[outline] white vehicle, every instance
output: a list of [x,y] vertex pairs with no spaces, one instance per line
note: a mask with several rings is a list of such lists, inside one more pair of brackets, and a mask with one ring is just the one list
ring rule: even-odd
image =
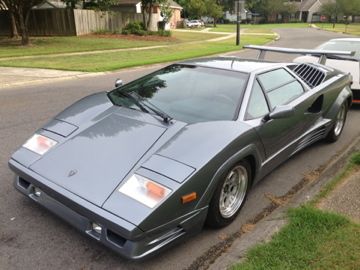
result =
[[190,28],[199,27],[203,27],[204,25],[205,24],[201,21],[199,20],[191,20],[186,22],[186,26]]
[[[324,43],[316,48],[321,50],[338,51],[355,51],[355,55],[350,57],[344,57],[344,56],[337,58],[338,57],[331,58],[326,60],[326,65],[351,74],[353,78],[353,83],[351,87],[353,94],[353,102],[360,104],[360,38],[340,38],[336,39],[332,39]],[[315,56],[306,55],[308,56],[302,56],[295,59],[294,62],[318,62],[319,58]]]

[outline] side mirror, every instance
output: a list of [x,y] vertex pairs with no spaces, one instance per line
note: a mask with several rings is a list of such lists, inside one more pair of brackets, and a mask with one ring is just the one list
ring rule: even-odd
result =
[[268,114],[267,117],[268,121],[270,119],[281,119],[290,117],[294,115],[295,114],[295,110],[294,107],[288,106],[284,105],[286,106],[276,106],[273,111]]
[[122,86],[123,85],[123,81],[120,79],[116,79],[115,82],[115,86],[116,88]]

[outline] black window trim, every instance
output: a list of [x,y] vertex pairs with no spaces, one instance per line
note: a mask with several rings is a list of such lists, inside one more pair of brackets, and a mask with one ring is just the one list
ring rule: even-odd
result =
[[255,76],[251,89],[250,95],[248,99],[247,106],[245,112],[244,119],[245,121],[249,121],[261,118],[263,118],[266,114],[261,116],[252,118],[253,119],[248,119],[247,114],[250,105],[250,101],[253,90],[256,82],[258,83],[265,99],[266,105],[267,103],[268,113],[271,111],[270,108],[269,104],[270,104],[267,96],[264,91],[264,89],[260,81],[261,80],[258,80],[257,76]]

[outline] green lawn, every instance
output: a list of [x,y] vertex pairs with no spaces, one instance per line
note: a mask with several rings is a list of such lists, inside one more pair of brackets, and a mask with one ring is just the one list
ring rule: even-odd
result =
[[311,207],[303,207],[294,209],[289,212],[289,224],[280,231],[269,243],[257,246],[248,252],[245,262],[232,267],[239,270],[260,269],[268,270],[293,269],[312,269],[317,270],[340,269],[344,270],[349,269],[360,269],[360,225],[352,223],[344,217],[334,214],[321,211]]
[[219,35],[201,33],[173,32],[172,37],[174,39],[165,39],[162,41],[149,41],[142,37],[135,39],[113,38],[108,38],[92,36],[70,37],[35,37],[31,38],[32,45],[27,47],[19,46],[19,41],[8,39],[9,38],[0,37],[0,58],[9,57],[21,56],[44,55],[60,53],[79,52],[93,51],[97,50],[120,49],[138,47],[145,47],[166,44],[175,44],[190,41],[199,41],[219,37],[223,35]]
[[360,35],[360,25],[359,23],[355,24],[351,24],[347,25],[343,24],[335,24],[335,28],[333,28],[333,24],[329,23],[318,23],[320,24],[315,24],[322,29],[330,31],[345,33],[355,35]]
[[[241,23],[240,28],[245,29],[263,29],[264,31],[279,28],[302,28],[309,27],[309,24],[305,23],[283,23],[281,24],[254,24],[256,25],[248,24],[242,24]],[[217,27],[211,29],[210,31],[217,32],[235,32],[236,30],[236,24],[218,24]]]
[[[86,55],[68,56],[41,56],[30,59],[22,59],[0,60],[0,66],[17,67],[31,67],[55,69],[92,72],[116,70],[123,68],[156,63],[180,60],[190,58],[216,54],[237,50],[240,48],[235,45],[235,39],[229,39],[224,41],[212,42],[207,42],[187,44],[178,44],[163,48],[159,48],[155,50],[126,51]],[[275,37],[267,36],[245,36],[241,38],[242,45],[249,44],[264,44],[272,40]],[[210,33],[212,38],[217,36]]]
[[352,173],[360,168],[360,152],[355,152],[350,159],[348,163],[344,168],[335,178],[322,188],[321,192],[307,205],[288,211],[289,223],[274,236],[271,241],[265,244],[261,244],[253,248],[247,253],[245,261],[232,267],[235,270],[250,270],[292,269],[325,270],[332,269],[351,270],[360,269],[360,225],[352,222],[340,215],[319,210],[316,206],[319,200],[329,195],[329,193],[347,177]]

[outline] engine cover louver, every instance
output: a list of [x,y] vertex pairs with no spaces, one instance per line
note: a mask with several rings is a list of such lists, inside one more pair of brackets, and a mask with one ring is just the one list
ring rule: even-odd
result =
[[309,87],[313,88],[319,85],[323,82],[325,77],[325,73],[321,70],[314,66],[310,64],[300,64],[293,70]]

